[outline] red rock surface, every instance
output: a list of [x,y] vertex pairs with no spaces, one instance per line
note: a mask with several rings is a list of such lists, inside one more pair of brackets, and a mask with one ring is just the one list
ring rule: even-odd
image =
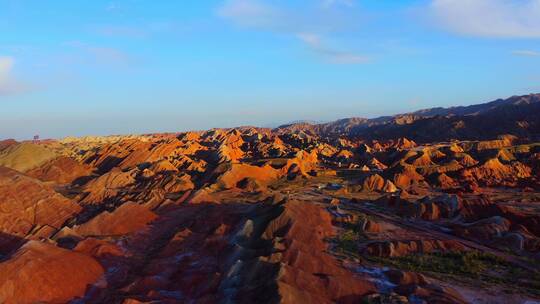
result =
[[82,225],[74,227],[74,231],[80,235],[85,236],[118,236],[128,234],[144,228],[149,223],[156,219],[158,216],[147,208],[136,203],[129,202],[122,205],[112,212],[103,212]]
[[18,142],[13,139],[7,139],[5,140],[0,140],[0,151],[5,149],[13,145],[18,144],[16,143]]
[[23,237],[30,234],[36,234],[45,237],[52,235],[58,229],[64,225],[66,221],[74,216],[81,211],[81,207],[60,194],[55,192],[51,186],[47,185],[40,181],[13,170],[4,167],[0,167],[0,227],[2,232]]
[[330,214],[315,206],[296,202],[290,202],[285,204],[283,213],[270,223],[270,227],[263,233],[263,238],[270,238],[281,237],[279,231],[288,228],[286,233],[283,237],[285,248],[280,261],[281,265],[278,274],[278,290],[282,303],[296,303],[304,301],[324,303],[329,302],[354,303],[361,300],[364,295],[375,291],[374,286],[368,281],[358,279],[337,265],[335,260],[325,252],[329,249],[323,240],[334,235]]
[[[463,303],[472,296],[482,297],[481,286],[491,286],[502,303],[513,303],[514,298],[536,300],[538,264],[532,263],[540,258],[540,149],[534,135],[539,133],[538,96],[530,95],[479,106],[435,109],[373,120],[353,118],[320,125],[296,124],[270,129],[247,127],[181,133],[77,138],[31,142],[0,141],[0,205],[0,303],[63,303],[77,298],[86,303],[354,303],[374,301],[444,303]],[[458,268],[450,276],[388,261],[446,253],[458,256],[467,252],[480,252],[497,268],[479,269],[480,275],[462,274]],[[500,292],[507,289],[512,297]]]
[[22,247],[7,261],[0,264],[0,300],[3,304],[36,303],[64,303],[77,297],[82,297],[91,285],[96,283],[103,276],[103,269],[97,261],[85,255],[35,241],[30,241]]
[[91,167],[84,165],[69,157],[59,157],[39,167],[27,172],[27,175],[43,181],[52,181],[61,184],[69,184],[79,178],[90,176],[92,173]]

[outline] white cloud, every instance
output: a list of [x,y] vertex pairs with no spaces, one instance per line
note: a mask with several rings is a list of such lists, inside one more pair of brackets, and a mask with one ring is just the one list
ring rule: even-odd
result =
[[532,57],[540,57],[540,52],[531,50],[516,50],[512,52],[512,54],[517,56]]
[[430,7],[430,14],[437,23],[449,30],[460,34],[474,36],[508,38],[540,38],[540,0],[432,0]]
[[12,74],[12,71],[15,64],[15,60],[13,57],[5,56],[0,56],[0,96],[22,93],[28,90],[28,86],[27,86],[20,82],[15,79]]
[[[347,18],[343,18],[338,9],[332,7],[338,4],[349,6],[353,6],[354,0],[322,0],[323,9],[316,10],[316,7],[307,7],[303,10],[298,10],[289,9],[285,6],[279,7],[270,4],[261,0],[227,0],[217,11],[218,15],[240,27],[279,33],[297,38],[301,42],[305,44],[313,51],[323,58],[328,62],[338,64],[353,64],[364,63],[369,60],[364,56],[332,47],[322,41],[324,37],[334,32],[338,29],[343,29]],[[329,13],[328,10],[334,10]]]

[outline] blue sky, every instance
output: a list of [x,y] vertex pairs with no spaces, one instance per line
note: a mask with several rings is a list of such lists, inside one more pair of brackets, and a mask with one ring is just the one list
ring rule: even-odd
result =
[[373,117],[430,107],[473,104],[513,95],[540,92],[540,0],[207,0],[159,1],[139,0],[105,1],[98,0],[46,1],[0,0],[0,138],[26,139],[37,133],[44,137],[53,137],[177,131],[246,125],[272,126],[296,120],[326,121],[351,116]]

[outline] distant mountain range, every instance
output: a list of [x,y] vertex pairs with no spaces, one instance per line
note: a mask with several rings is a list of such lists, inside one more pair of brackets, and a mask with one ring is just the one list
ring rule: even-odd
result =
[[303,123],[295,123],[278,127],[276,131],[300,131],[307,132],[321,136],[334,136],[339,135],[367,139],[388,139],[406,137],[419,142],[441,141],[454,139],[461,140],[474,140],[494,138],[500,135],[508,134],[526,138],[536,138],[540,133],[540,93],[521,96],[514,96],[507,99],[500,99],[486,103],[467,106],[462,106],[446,108],[441,107],[421,110],[414,112],[370,119],[357,117],[342,119],[327,123],[319,124]]

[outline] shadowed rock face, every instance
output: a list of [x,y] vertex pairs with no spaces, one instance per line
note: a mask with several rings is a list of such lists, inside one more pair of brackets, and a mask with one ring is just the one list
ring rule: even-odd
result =
[[329,303],[336,302],[355,303],[368,294],[376,291],[375,286],[369,281],[355,277],[352,273],[342,268],[332,256],[327,253],[328,245],[324,240],[335,235],[330,215],[319,207],[302,202],[291,201],[263,207],[252,214],[235,237],[236,257],[241,258],[232,263],[230,271],[221,285],[230,300],[234,302],[249,303],[264,301],[278,301],[284,303],[312,302]]
[[[298,124],[272,129],[247,127],[172,134],[75,138],[37,143],[0,141],[0,303],[230,303],[463,303],[486,296],[478,286],[493,286],[492,294],[504,289],[514,293],[497,296],[500,303],[514,303],[535,298],[537,266],[529,261],[540,259],[540,144],[536,143],[538,95],[533,95],[464,108],[436,109],[376,120],[348,119],[322,125]],[[446,259],[470,266],[476,273],[467,268],[454,269]],[[438,259],[434,270],[422,261]],[[490,271],[486,270],[485,261],[499,264]],[[518,128],[511,123],[515,118],[521,120]]]
[[500,99],[492,102],[465,107],[442,108],[428,109],[406,114],[372,119],[356,118],[344,119],[328,123],[316,125],[304,124],[283,126],[278,128],[284,132],[302,131],[323,136],[334,136],[345,135],[367,139],[382,140],[388,140],[406,138],[414,140],[396,140],[408,148],[416,142],[424,143],[438,141],[448,141],[453,139],[464,140],[471,140],[492,139],[503,134],[510,134],[520,137],[530,137],[538,136],[540,129],[540,120],[536,114],[540,109],[540,93],[522,96],[515,96],[504,100]]

